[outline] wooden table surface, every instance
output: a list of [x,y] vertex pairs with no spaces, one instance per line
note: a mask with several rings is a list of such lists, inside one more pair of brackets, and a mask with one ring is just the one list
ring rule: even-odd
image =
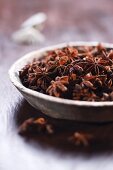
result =
[[[43,136],[37,137],[39,136],[30,137],[27,139],[18,135],[18,126],[25,120],[31,116],[39,117],[43,115],[28,104],[17,90],[11,83],[8,76],[8,70],[13,63],[20,57],[29,51],[53,44],[56,44],[61,42],[76,41],[86,41],[113,42],[113,0],[47,0],[0,0],[0,71],[1,75],[0,80],[0,170],[44,170],[48,169],[53,170],[104,170],[113,170],[113,123],[99,124],[85,124],[60,120],[55,120],[50,118],[46,118],[51,122],[54,123],[58,130],[58,133],[53,135],[53,137]],[[33,14],[42,11],[46,13],[48,18],[43,32],[46,38],[45,43],[34,45],[29,46],[16,44],[11,38],[12,33],[17,30],[22,22]],[[96,140],[92,145],[85,148],[77,147],[70,144],[66,140],[68,136],[72,134],[73,131],[87,132],[96,135]]]

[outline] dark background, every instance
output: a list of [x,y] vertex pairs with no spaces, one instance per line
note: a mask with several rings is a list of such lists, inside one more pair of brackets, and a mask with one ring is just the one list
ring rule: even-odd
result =
[[[47,118],[56,125],[59,130],[59,133],[53,137],[31,137],[28,141],[25,137],[20,137],[17,132],[18,126],[26,119],[32,115],[37,117],[41,115],[40,111],[37,111],[28,104],[10,82],[8,76],[8,70],[13,63],[24,54],[32,50],[42,47],[62,42],[75,41],[86,41],[113,42],[113,0],[40,0],[0,0],[0,170],[25,170],[23,169],[32,170],[43,170],[47,169],[62,170],[92,170],[94,169],[113,170],[113,137],[112,133],[113,127],[112,123],[97,125],[99,124],[84,124],[72,122],[54,120]],[[11,38],[12,33],[17,30],[22,22],[33,14],[39,12],[45,12],[48,16],[43,32],[46,38],[45,43],[34,45],[29,46],[16,44]],[[85,148],[78,148],[67,143],[66,137],[72,133],[74,128],[78,131],[94,133],[98,140],[91,147]],[[74,127],[69,129],[66,127]]]

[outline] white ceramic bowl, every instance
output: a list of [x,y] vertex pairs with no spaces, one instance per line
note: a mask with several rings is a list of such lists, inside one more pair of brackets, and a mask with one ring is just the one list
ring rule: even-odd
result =
[[[35,58],[41,58],[43,53],[47,52],[45,51],[53,50],[57,48],[61,48],[67,46],[82,46],[80,45],[94,46],[98,44],[98,42],[72,42],[68,43],[65,43],[57,45],[44,48],[40,50],[29,53],[21,58],[13,64],[9,71],[9,75],[12,82],[30,104],[37,109],[39,109],[45,114],[54,118],[66,119],[79,121],[86,122],[104,122],[113,121],[113,102],[99,102],[81,101],[77,101],[59,98],[47,95],[34,91],[23,86],[19,78],[19,70],[21,70],[27,63],[31,61]],[[112,48],[113,48],[113,44],[103,43],[102,43],[105,47]]]

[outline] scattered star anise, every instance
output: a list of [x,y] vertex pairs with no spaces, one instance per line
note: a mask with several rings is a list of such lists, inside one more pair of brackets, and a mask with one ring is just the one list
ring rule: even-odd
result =
[[93,135],[86,133],[75,132],[71,137],[70,136],[68,140],[72,143],[77,146],[82,146],[86,147],[89,146],[90,143],[94,137]]

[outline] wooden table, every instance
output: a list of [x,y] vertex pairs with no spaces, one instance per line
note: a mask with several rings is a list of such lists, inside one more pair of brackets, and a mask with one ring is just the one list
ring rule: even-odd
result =
[[[55,120],[50,118],[46,118],[55,125],[59,132],[51,137],[45,136],[34,136],[27,139],[18,135],[18,127],[23,121],[32,116],[37,117],[44,116],[41,113],[30,106],[11,83],[8,77],[8,70],[13,63],[15,61],[24,54],[32,50],[49,45],[67,41],[79,41],[77,40],[86,41],[113,42],[113,1],[109,0],[71,0],[32,0],[0,0],[0,71],[1,75],[0,84],[0,170],[39,170],[44,170],[48,169],[53,170],[101,170],[113,170],[113,123],[99,124],[85,124],[60,120]],[[48,17],[44,31],[46,39],[45,43],[30,46],[20,45],[12,41],[11,36],[14,31],[19,28],[20,24],[27,18],[33,14],[40,11],[42,11],[46,13]],[[96,137],[96,141],[91,146],[85,147],[78,147],[70,144],[67,139],[69,135],[71,135],[73,131],[93,133]]]

